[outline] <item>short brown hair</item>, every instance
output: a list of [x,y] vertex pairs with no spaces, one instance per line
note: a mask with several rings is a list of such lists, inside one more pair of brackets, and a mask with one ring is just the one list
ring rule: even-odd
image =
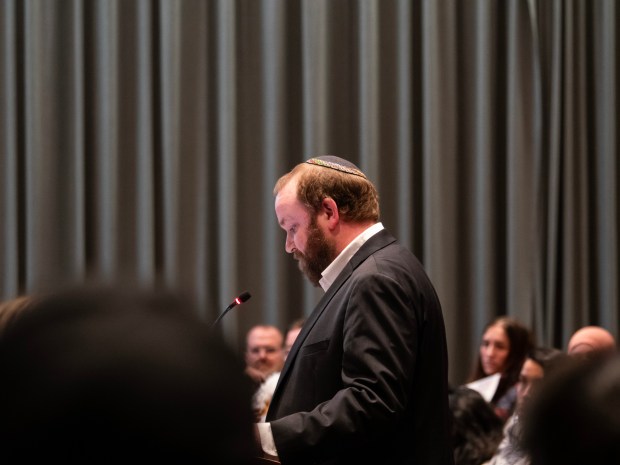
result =
[[372,182],[364,177],[305,163],[301,163],[279,179],[274,188],[274,196],[287,184],[296,177],[298,181],[297,190],[297,197],[308,209],[311,213],[315,214],[319,212],[323,199],[332,198],[338,207],[338,211],[343,220],[349,222],[364,222],[369,221],[378,222],[380,215],[378,192]]

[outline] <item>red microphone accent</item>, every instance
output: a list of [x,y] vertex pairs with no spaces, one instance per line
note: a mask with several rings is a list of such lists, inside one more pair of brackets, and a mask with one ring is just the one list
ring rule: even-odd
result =
[[246,291],[241,294],[233,300],[233,301],[218,317],[212,324],[211,327],[214,327],[221,319],[226,313],[236,306],[247,301],[251,296],[251,294],[250,293]]

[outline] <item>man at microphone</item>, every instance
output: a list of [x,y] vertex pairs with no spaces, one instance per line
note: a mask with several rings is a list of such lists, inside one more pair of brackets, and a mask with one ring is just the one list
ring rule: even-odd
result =
[[339,157],[321,156],[302,163],[278,180],[274,189],[276,218],[286,233],[285,249],[299,262],[300,269],[314,285],[321,286],[325,294],[305,323],[288,355],[264,423],[257,424],[257,440],[267,456],[274,456],[284,464],[320,463],[324,464],[369,463],[451,465],[453,460],[449,439],[449,422],[446,338],[441,308],[432,284],[417,259],[383,228],[379,220],[378,194],[372,182],[353,164]]

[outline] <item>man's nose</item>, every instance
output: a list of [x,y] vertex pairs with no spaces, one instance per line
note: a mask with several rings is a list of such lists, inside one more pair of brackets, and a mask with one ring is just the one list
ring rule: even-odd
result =
[[287,237],[285,241],[285,248],[286,252],[290,254],[291,253],[295,250],[294,244],[292,239],[287,235]]

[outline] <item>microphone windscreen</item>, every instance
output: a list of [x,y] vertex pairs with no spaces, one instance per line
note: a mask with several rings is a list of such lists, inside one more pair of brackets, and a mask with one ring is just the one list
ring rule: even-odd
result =
[[250,299],[251,295],[249,292],[246,291],[241,294],[238,298],[241,303],[245,302]]

